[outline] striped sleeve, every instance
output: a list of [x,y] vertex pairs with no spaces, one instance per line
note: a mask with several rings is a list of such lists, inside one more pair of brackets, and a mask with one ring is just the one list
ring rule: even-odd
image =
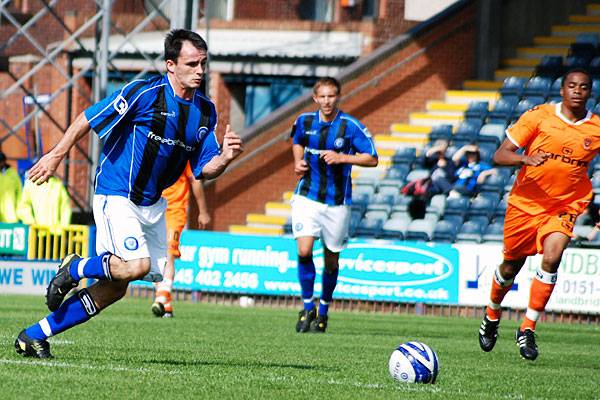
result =
[[349,122],[349,127],[351,126],[354,128],[352,138],[352,145],[356,153],[363,154],[369,154],[374,157],[378,157],[372,137],[370,133],[366,127],[360,122],[353,118],[347,118]]
[[85,110],[84,113],[91,127],[102,140],[120,122],[128,121],[133,113],[131,111],[146,85],[148,81],[142,80],[135,80],[126,85],[120,90],[115,91],[114,93]]
[[211,159],[220,154],[220,146],[216,137],[217,117],[216,110],[213,102],[208,101],[204,101],[201,108],[202,113],[207,113],[210,115],[208,127],[201,127],[200,130],[205,132],[201,137],[197,148],[190,160],[192,171],[196,179],[203,179],[202,171],[204,167]]
[[305,139],[304,141],[305,134],[303,124],[303,117],[302,115],[297,118],[292,127],[290,135],[293,139],[293,143],[295,144],[299,144],[303,146],[305,146]]

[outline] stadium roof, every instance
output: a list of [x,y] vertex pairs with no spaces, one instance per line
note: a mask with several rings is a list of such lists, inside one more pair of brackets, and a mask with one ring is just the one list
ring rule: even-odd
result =
[[[314,31],[249,30],[212,29],[209,33],[209,49],[212,57],[253,57],[284,58],[334,60],[353,60],[361,56],[363,41],[363,35],[359,32],[329,31],[322,32]],[[111,35],[109,42],[109,49],[111,53],[116,51],[121,55],[135,54],[141,51],[152,54],[161,54],[163,50],[163,41],[166,31],[154,31],[135,34],[130,39],[130,43],[124,42],[124,37],[120,35]],[[96,45],[93,38],[81,40],[85,50],[93,51]],[[78,46],[74,44],[70,51],[76,50]],[[198,31],[204,37],[206,32]]]

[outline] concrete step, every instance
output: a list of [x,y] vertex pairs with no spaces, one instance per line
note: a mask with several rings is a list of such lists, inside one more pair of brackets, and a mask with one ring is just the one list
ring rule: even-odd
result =
[[530,69],[538,65],[540,61],[541,57],[539,58],[510,58],[502,60],[502,65],[509,68],[520,67],[524,67]]
[[565,46],[531,47],[521,47],[517,48],[517,58],[534,58],[539,59],[545,55],[555,55],[564,57],[568,54],[569,46]]
[[451,90],[446,92],[446,98],[445,100],[447,103],[460,104],[468,103],[476,101],[487,101],[490,103],[490,107],[494,107],[493,106],[500,96],[497,91],[487,91],[465,90]]
[[289,203],[279,202],[267,202],[265,206],[265,211],[266,215],[283,217],[287,218],[291,216],[291,206]]
[[500,69],[495,71],[495,77],[497,81],[502,81],[508,77],[514,76],[516,77],[529,78],[536,74],[534,68],[526,69],[519,69],[511,68],[509,69]]
[[283,227],[254,227],[243,225],[229,225],[229,232],[233,234],[253,235],[270,236],[281,236],[283,233]]
[[576,36],[568,35],[563,36],[538,36],[534,37],[534,45],[539,46],[554,47],[567,46],[576,41]]
[[589,15],[600,15],[600,4],[588,4],[586,7],[586,14]]
[[285,193],[284,191],[282,198],[284,202],[289,203],[294,193],[293,191],[286,191]]
[[[396,150],[401,148],[410,147],[419,147],[427,143],[428,138],[407,138],[402,136],[388,135],[377,135],[375,138],[376,147],[380,148],[391,149]],[[353,171],[356,167],[353,167]]]
[[600,15],[584,15],[578,14],[576,15],[570,15],[568,20],[570,24],[600,24]]
[[462,87],[466,90],[483,90],[487,91],[494,90],[499,90],[502,86],[502,82],[497,81],[477,80],[465,80]]
[[246,224],[249,226],[267,226],[271,225],[280,226],[284,225],[287,222],[288,218],[283,216],[278,216],[262,214],[250,213],[246,217]]
[[458,125],[464,118],[462,115],[438,115],[427,113],[418,113],[410,113],[409,117],[409,121],[411,125],[416,125],[429,126],[433,127],[442,124],[450,124],[454,126]]
[[431,126],[425,126],[406,124],[396,123],[391,125],[390,132],[391,135],[397,137],[402,137],[408,139],[417,139],[417,141],[426,137],[427,137],[431,130]]
[[571,24],[569,25],[553,25],[551,30],[551,34],[555,36],[575,36],[582,33],[600,33],[600,24]]
[[428,101],[426,107],[428,113],[435,115],[452,115],[450,116],[462,115],[466,111],[468,107],[468,103],[448,103],[441,101]]

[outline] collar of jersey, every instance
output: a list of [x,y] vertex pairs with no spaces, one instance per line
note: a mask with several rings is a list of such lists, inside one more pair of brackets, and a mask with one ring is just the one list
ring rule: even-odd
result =
[[317,114],[318,122],[320,125],[330,125],[337,119],[341,112],[338,108],[336,115],[332,120],[328,122],[326,121],[322,121],[320,115],[320,110],[317,110]]
[[176,100],[186,104],[192,104],[194,99],[196,95],[196,90],[194,90],[194,93],[191,100],[187,100],[182,98],[175,94],[172,84],[170,81],[170,77],[166,74],[165,73],[165,77],[168,83],[168,87],[170,88],[170,93]]
[[570,125],[580,125],[586,122],[592,117],[592,113],[588,109],[586,116],[582,119],[575,122],[570,121],[569,119],[562,114],[561,109],[562,102],[560,102],[555,105],[555,113],[557,117],[558,117],[566,123]]

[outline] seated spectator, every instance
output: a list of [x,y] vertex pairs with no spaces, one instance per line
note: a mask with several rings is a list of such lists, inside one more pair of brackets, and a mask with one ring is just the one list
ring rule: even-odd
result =
[[456,180],[449,195],[455,197],[462,195],[471,197],[478,193],[479,186],[484,182],[487,177],[498,172],[489,164],[482,162],[478,146],[474,144],[469,144],[462,147],[453,155],[452,159],[457,168],[455,174]]
[[30,225],[39,225],[49,227],[56,231],[69,225],[72,213],[69,196],[66,189],[61,181],[57,178],[53,176],[44,184],[38,185],[28,180],[25,181],[21,198],[17,210],[17,217],[24,223]]
[[19,201],[22,190],[21,180],[16,170],[7,163],[6,156],[0,151],[0,222],[9,223],[14,223],[18,222],[17,211],[17,205]]
[[435,142],[431,148],[427,150],[425,156],[424,167],[430,169],[430,176],[431,180],[429,185],[427,194],[429,198],[439,193],[448,194],[452,188],[452,183],[454,180],[455,164],[445,156],[448,148],[448,140],[440,139]]
[[591,202],[584,212],[580,214],[576,221],[573,232],[576,240],[586,240],[592,242],[600,242],[600,208],[595,203]]

